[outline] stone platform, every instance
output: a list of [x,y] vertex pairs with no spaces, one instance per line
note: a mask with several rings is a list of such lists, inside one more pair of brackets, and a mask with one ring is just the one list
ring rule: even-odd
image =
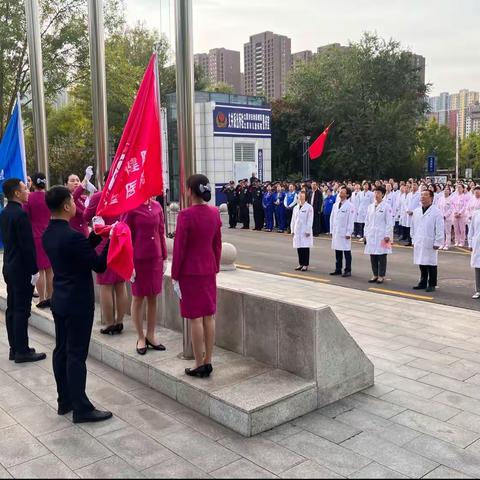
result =
[[[193,364],[177,358],[182,349],[181,319],[178,310],[178,301],[173,293],[168,275],[159,307],[159,338],[167,348],[167,352],[151,352],[145,357],[139,357],[135,350],[136,336],[130,321],[126,321],[126,329],[121,336],[110,337],[101,335],[95,327],[89,353],[94,358],[190,408],[247,437],[266,431],[373,385],[373,366],[327,305],[300,297],[286,298],[282,290],[293,281],[265,274],[238,271],[220,273],[218,284],[217,345],[214,359],[215,373],[211,378],[203,380],[187,377],[183,370]],[[32,308],[31,324],[47,334],[54,335],[54,326],[51,313]],[[6,310],[5,286],[0,284],[0,309]],[[100,309],[96,308],[96,325],[100,324]]]

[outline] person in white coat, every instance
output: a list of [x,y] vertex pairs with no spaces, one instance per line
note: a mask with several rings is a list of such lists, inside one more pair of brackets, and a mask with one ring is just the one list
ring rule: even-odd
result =
[[469,228],[468,237],[468,241],[469,247],[472,252],[471,262],[471,266],[475,271],[475,278],[476,292],[472,298],[475,299],[480,299],[480,210],[476,210],[473,214]]
[[363,182],[363,191],[359,195],[357,202],[358,202],[358,206],[356,210],[356,221],[359,225],[359,234],[356,236],[362,240],[363,240],[364,236],[364,229],[366,216],[368,208],[374,201],[374,195],[371,189],[371,185],[367,182]]
[[416,209],[420,208],[421,203],[420,200],[420,193],[418,184],[416,182],[412,182],[411,192],[407,196],[405,205],[406,209],[406,220],[407,242],[408,240],[407,246],[412,246],[412,236],[410,230],[412,226],[413,216]]
[[301,271],[308,271],[310,259],[310,250],[313,246],[313,230],[314,214],[313,207],[307,201],[306,191],[301,191],[298,197],[297,204],[293,210],[292,219],[290,227],[293,238],[293,247],[297,249],[299,261],[299,266],[294,270]]
[[375,198],[375,203],[369,206],[367,213],[365,227],[365,239],[366,243],[365,250],[365,254],[370,255],[373,276],[369,283],[374,283],[383,284],[385,280],[387,264],[387,255],[392,254],[392,247],[394,220],[390,203],[385,199],[386,192],[385,187],[379,186],[374,190]]
[[421,206],[414,211],[412,222],[411,231],[412,240],[414,248],[414,264],[419,266],[421,273],[421,278],[419,283],[413,290],[419,290],[426,289],[427,292],[434,292],[437,286],[438,270],[438,251],[444,242],[444,220],[443,215],[437,207],[433,206],[434,194],[431,190],[424,190],[421,195]]
[[[351,240],[353,233],[355,218],[355,211],[354,207],[350,201],[351,195],[351,190],[344,186],[339,190],[339,201],[334,205],[330,219],[330,230],[332,237],[332,248],[336,254],[336,270],[329,275],[336,276],[341,275],[344,277],[351,277],[352,260],[351,247]],[[346,263],[344,271],[342,275],[343,256]]]

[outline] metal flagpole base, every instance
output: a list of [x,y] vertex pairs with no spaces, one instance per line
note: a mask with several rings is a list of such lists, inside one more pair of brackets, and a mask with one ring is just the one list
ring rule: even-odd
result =
[[190,324],[189,319],[183,318],[183,353],[178,354],[178,358],[184,360],[193,360],[194,358],[192,345],[191,332]]

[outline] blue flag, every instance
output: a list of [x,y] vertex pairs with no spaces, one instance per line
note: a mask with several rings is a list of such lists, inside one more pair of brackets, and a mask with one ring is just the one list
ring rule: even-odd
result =
[[4,181],[10,178],[18,178],[26,183],[27,179],[25,149],[21,111],[20,99],[18,98],[12,115],[0,144],[0,191]]

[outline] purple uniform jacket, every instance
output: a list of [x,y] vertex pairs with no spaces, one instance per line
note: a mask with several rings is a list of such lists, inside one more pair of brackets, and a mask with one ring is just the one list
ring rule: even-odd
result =
[[89,234],[88,226],[87,222],[84,221],[85,203],[84,189],[83,185],[79,185],[73,193],[73,198],[75,202],[76,208],[76,213],[75,217],[70,220],[70,226],[75,230],[85,235],[87,238]]

